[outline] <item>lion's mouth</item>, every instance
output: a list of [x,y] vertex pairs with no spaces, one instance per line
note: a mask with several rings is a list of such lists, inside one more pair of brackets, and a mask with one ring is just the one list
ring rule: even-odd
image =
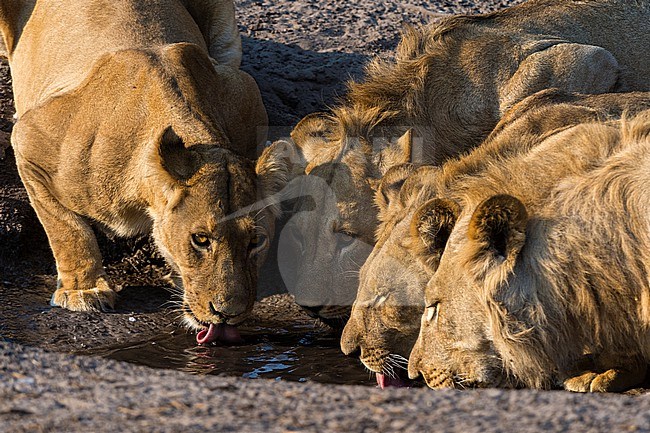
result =
[[406,379],[402,379],[398,377],[391,377],[385,374],[380,373],[376,373],[376,379],[378,387],[384,389],[389,387],[402,388],[409,388],[413,385],[413,381]]
[[409,388],[413,386],[415,381],[408,379],[406,367],[409,361],[400,355],[391,353],[379,357],[381,361],[373,363],[369,360],[362,357],[360,359],[363,365],[370,371],[375,373],[378,388],[384,389],[390,387],[399,388]]
[[[183,319],[187,327],[192,330],[198,330],[196,337],[197,344],[201,345],[205,345],[217,342],[228,344],[238,344],[244,342],[236,325],[243,320],[239,320],[235,323],[212,323],[199,320],[192,312],[191,308],[185,302],[182,306],[183,315]],[[239,319],[245,319],[247,315],[242,315]]]
[[209,344],[215,342],[222,342],[231,344],[240,343],[243,341],[238,329],[234,326],[223,323],[218,324],[209,324],[207,328],[202,329],[197,333],[196,338],[197,343],[201,345]]

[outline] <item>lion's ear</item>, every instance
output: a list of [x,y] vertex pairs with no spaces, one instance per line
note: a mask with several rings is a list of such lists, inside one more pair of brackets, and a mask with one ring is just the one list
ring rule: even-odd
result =
[[382,175],[386,174],[390,168],[401,164],[405,164],[412,161],[413,135],[412,129],[409,129],[400,137],[396,140],[387,144],[383,149],[376,153],[375,160],[376,165],[379,171]]
[[501,114],[524,98],[544,89],[551,88],[556,88],[566,92],[593,94],[606,93],[612,91],[618,82],[620,74],[620,67],[614,56],[608,51],[601,47],[589,45],[570,43],[557,43],[553,41],[542,41],[535,43],[541,46],[541,50],[535,51],[523,60],[514,74],[500,91],[500,108]]
[[174,131],[172,127],[168,127],[161,136],[158,149],[159,154],[162,167],[175,181],[186,181],[194,175],[200,166],[200,161],[197,153],[185,147],[183,141]]
[[[255,171],[257,175],[259,188],[262,199],[278,193],[292,180],[298,176],[304,173],[306,163],[300,152],[292,142],[288,140],[279,140],[265,148],[256,163]],[[273,210],[279,212],[279,206],[275,206]]]
[[440,260],[452,231],[461,212],[461,208],[458,203],[450,199],[435,198],[426,202],[417,209],[412,218],[411,223],[411,235],[416,241],[426,256],[426,262],[432,269],[436,269]]
[[516,198],[509,195],[495,195],[483,201],[474,212],[469,223],[468,238],[476,244],[477,249],[476,258],[498,259],[500,263],[505,260],[513,261],[525,243],[525,233],[528,221],[527,211],[523,203]]
[[379,181],[373,183],[374,179],[370,179],[371,185],[375,191],[375,203],[379,208],[380,214],[386,211],[390,203],[398,199],[399,199],[400,191],[407,178],[415,171],[417,167],[409,162],[391,167]]
[[308,163],[314,159],[323,149],[332,146],[326,137],[331,133],[334,126],[332,121],[326,113],[320,112],[315,112],[307,115],[296,125],[290,134],[291,138],[295,143],[304,158]]

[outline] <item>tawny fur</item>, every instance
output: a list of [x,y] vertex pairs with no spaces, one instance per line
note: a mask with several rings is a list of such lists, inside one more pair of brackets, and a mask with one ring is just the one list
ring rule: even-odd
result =
[[[481,173],[459,182],[449,196],[464,208],[448,241],[439,266],[426,289],[423,325],[409,362],[410,375],[422,373],[432,387],[441,386],[430,378],[446,376],[453,384],[471,383],[487,386],[519,383],[545,389],[559,382],[573,391],[620,391],[643,381],[648,357],[648,269],[643,258],[650,241],[647,218],[650,111],[638,111],[648,107],[647,100],[638,105],[630,104],[625,119],[594,122],[587,121],[541,138],[536,147],[504,159]],[[499,231],[483,232],[490,227]],[[526,211],[515,210],[524,205]]]
[[[407,358],[419,332],[420,314],[401,314],[405,311],[422,310],[424,303],[424,287],[437,267],[439,258],[433,259],[420,238],[414,236],[413,216],[421,205],[437,197],[453,197],[465,179],[479,174],[512,158],[529,153],[545,138],[581,123],[620,118],[623,112],[650,108],[648,95],[643,93],[596,95],[572,95],[548,89],[525,99],[510,110],[484,143],[466,156],[452,160],[440,167],[422,166],[406,178],[397,194],[391,192],[389,201],[379,190],[376,202],[380,209],[381,221],[376,236],[377,242],[367,261],[361,269],[359,289],[351,317],[344,331],[341,344],[344,352],[349,353],[361,348],[361,357],[365,364],[375,371],[370,365],[381,365],[381,359],[366,360],[366,353],[395,353]],[[387,296],[382,305],[374,305],[372,300]]]
[[[580,2],[567,2],[552,0],[533,0],[507,9],[484,15],[445,18],[427,27],[406,29],[393,60],[376,59],[367,66],[364,78],[358,82],[351,82],[344,103],[333,110],[331,121],[338,125],[328,139],[331,144],[340,143],[348,137],[382,135],[382,127],[414,128],[424,147],[418,151],[419,162],[438,164],[480,143],[496,124],[504,112],[525,97],[544,89],[555,87],[567,92],[596,93],[650,89],[646,71],[650,65],[650,57],[643,53],[649,28],[650,8],[645,2],[598,0]],[[586,45],[604,48],[616,60],[612,66],[605,57],[579,51]]]
[[[316,306],[319,299],[349,299],[355,295],[355,278],[349,278],[366,259],[368,251],[360,246],[351,258],[342,255],[332,226],[346,227],[367,246],[372,246],[371,234],[377,227],[377,210],[369,206],[381,176],[392,166],[408,162],[438,164],[469,150],[483,141],[507,110],[526,97],[540,90],[555,87],[567,92],[598,93],[650,89],[647,73],[650,63],[646,47],[650,18],[650,9],[646,3],[603,0],[580,2],[534,0],[489,15],[449,17],[423,28],[405,30],[393,60],[377,59],[368,64],[364,78],[349,83],[347,95],[330,113],[314,113],[304,118],[292,132],[292,138],[303,158],[306,174],[323,164],[339,163],[322,170],[346,180],[352,173],[355,189],[334,191],[334,202],[330,207],[300,218],[295,223],[306,236],[318,237],[319,242],[305,241],[310,252],[297,258],[314,262],[301,264],[300,271],[319,276],[320,284],[297,284],[292,291],[299,298],[305,293],[305,304]],[[347,213],[351,203],[358,207],[363,220]],[[411,134],[408,147],[399,145],[396,138]],[[330,276],[332,265],[340,270],[338,278]],[[311,227],[320,227],[317,235]]]
[[[26,0],[0,3],[0,25],[3,53],[8,57],[12,73],[17,117],[12,139],[20,174],[47,234],[56,260],[59,282],[52,303],[74,310],[109,309],[115,301],[115,287],[107,279],[91,224],[98,225],[123,237],[152,232],[154,239],[182,280],[185,320],[194,327],[223,322],[238,322],[252,306],[256,291],[257,265],[267,247],[258,244],[260,233],[272,236],[274,215],[265,214],[273,210],[249,209],[258,197],[257,182],[272,191],[287,173],[273,168],[274,158],[263,158],[255,170],[253,162],[258,144],[265,139],[266,115],[255,80],[239,69],[241,45],[231,1],[160,0],[155,2],[135,0],[60,2]],[[197,233],[211,240],[202,250],[191,243]]]

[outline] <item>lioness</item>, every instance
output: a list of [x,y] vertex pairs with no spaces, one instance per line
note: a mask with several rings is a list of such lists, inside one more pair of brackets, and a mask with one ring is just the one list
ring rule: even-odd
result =
[[393,60],[376,59],[367,66],[365,77],[359,82],[351,82],[344,102],[328,113],[314,113],[302,120],[291,135],[304,157],[307,171],[327,178],[333,198],[313,212],[295,217],[290,244],[296,245],[297,254],[291,255],[296,278],[290,277],[289,288],[298,301],[326,319],[345,317],[349,309],[344,303],[355,296],[357,269],[364,261],[373,243],[372,234],[377,226],[377,211],[370,206],[379,179],[392,165],[410,162],[439,165],[449,158],[467,151],[484,140],[505,112],[517,102],[540,90],[553,87],[569,92],[598,93],[633,90],[650,90],[650,57],[646,46],[650,30],[650,5],[646,2],[599,0],[572,2],[557,0],[532,0],[520,5],[486,15],[449,17],[427,27],[405,31]]
[[[254,157],[267,119],[257,86],[252,78],[240,70],[241,48],[232,1],[167,0],[63,1],[36,1],[0,2],[0,28],[13,79],[17,121],[11,136],[18,167],[32,204],[47,233],[56,261],[59,282],[50,303],[75,311],[88,311],[114,307],[117,288],[107,279],[91,224],[125,237],[152,232],[158,247],[182,279],[184,320],[191,328],[199,329],[198,342],[239,338],[234,326],[244,318],[255,297],[257,262],[267,248],[273,217],[257,212],[228,217],[234,210],[245,209],[257,199]],[[262,184],[274,185],[272,177],[283,174],[262,164],[258,168]]]
[[[409,376],[414,377],[421,373],[430,387],[523,385],[547,389],[558,381],[571,391],[621,391],[643,381],[650,356],[650,336],[646,330],[650,317],[649,251],[650,245],[650,109],[629,120],[581,123],[545,138],[534,150],[489,168],[484,174],[468,179],[457,193],[447,199],[458,207],[454,218],[445,222],[448,239],[437,270],[427,286],[420,333],[409,359]],[[423,205],[426,213],[437,216],[440,204],[435,199]],[[441,243],[435,232],[427,231],[427,239]]]
[[[376,372],[379,385],[402,385],[400,374],[406,372],[395,365],[403,367],[419,332],[420,318],[424,303],[424,288],[436,269],[450,231],[449,222],[455,219],[459,211],[458,205],[448,199],[464,189],[464,180],[512,158],[522,158],[535,152],[535,148],[545,139],[553,137],[565,129],[581,123],[620,117],[624,110],[632,111],[650,107],[650,95],[643,93],[592,95],[565,94],[552,89],[530,96],[509,110],[486,141],[466,156],[449,161],[441,167],[423,166],[409,176],[398,193],[391,194],[388,203],[383,198],[386,194],[377,193],[377,201],[382,219],[377,235],[377,243],[370,256],[361,269],[359,289],[350,319],[345,327],[341,341],[343,353],[350,354],[360,350],[360,359],[370,370]],[[433,199],[437,205],[437,213],[432,213],[422,205]]]

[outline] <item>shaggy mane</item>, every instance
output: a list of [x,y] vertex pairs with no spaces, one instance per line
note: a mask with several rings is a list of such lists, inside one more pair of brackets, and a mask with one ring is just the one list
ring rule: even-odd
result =
[[[535,210],[528,229],[528,240],[517,262],[508,258],[497,266],[481,252],[485,245],[471,243],[459,260],[480,283],[483,302],[488,308],[490,325],[495,344],[507,369],[530,387],[547,388],[558,374],[562,377],[583,354],[619,356],[622,368],[650,355],[646,335],[650,322],[650,295],[648,285],[649,267],[645,258],[650,247],[646,209],[650,194],[647,188],[648,176],[643,174],[650,157],[650,110],[634,118],[625,118],[616,126],[611,123],[592,123],[579,126],[569,140],[588,160],[558,184],[545,199],[528,198],[528,206]],[[465,203],[476,203],[476,194],[485,196],[500,183],[507,186],[499,188],[519,197],[530,195],[530,181],[507,176],[518,171],[518,166],[509,164],[510,168],[496,169],[480,182],[472,182],[471,197],[466,197]],[[550,150],[557,155],[562,149]]]

